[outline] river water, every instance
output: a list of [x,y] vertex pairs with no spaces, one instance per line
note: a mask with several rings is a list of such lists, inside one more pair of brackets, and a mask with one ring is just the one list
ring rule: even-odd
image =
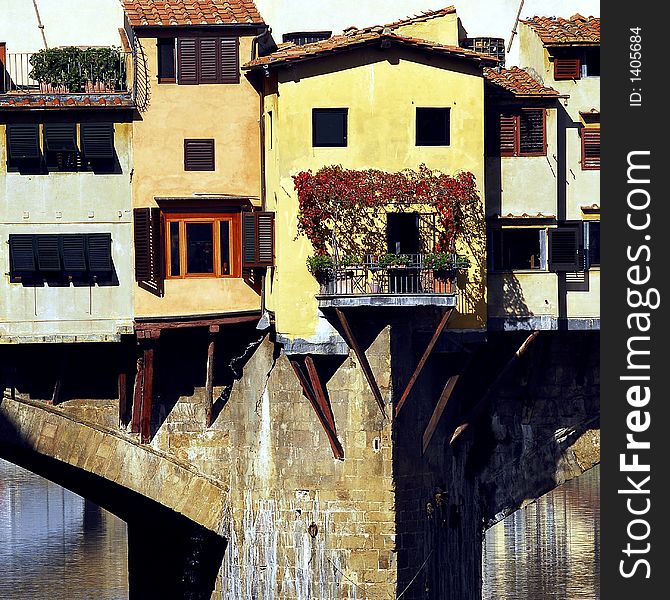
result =
[[[109,513],[51,482],[0,459],[0,600],[124,600],[128,598],[127,552],[127,533],[125,523]],[[599,471],[598,467],[571,481],[487,531],[484,551],[483,600],[599,600]]]

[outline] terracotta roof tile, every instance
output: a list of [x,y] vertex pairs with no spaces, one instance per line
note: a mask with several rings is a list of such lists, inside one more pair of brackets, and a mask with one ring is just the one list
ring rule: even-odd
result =
[[263,24],[263,20],[252,0],[122,0],[125,12],[132,27],[145,26],[206,25],[235,24]]
[[600,18],[591,16],[586,17],[576,14],[568,19],[557,17],[536,17],[521,21],[528,25],[537,33],[544,45],[569,45],[600,44]]
[[352,30],[342,35],[337,35],[327,39],[305,45],[284,44],[273,53],[256,59],[244,65],[243,69],[251,69],[263,66],[283,65],[289,63],[315,58],[368,45],[377,42],[382,43],[386,41],[395,44],[413,47],[440,54],[477,61],[490,65],[494,65],[498,62],[495,57],[454,46],[443,45],[430,41],[393,34],[386,27],[378,26],[373,28]]
[[544,86],[530,75],[530,74],[517,66],[507,69],[500,69],[484,68],[484,75],[487,81],[517,96],[536,97],[557,97],[560,95],[558,91],[552,88]]

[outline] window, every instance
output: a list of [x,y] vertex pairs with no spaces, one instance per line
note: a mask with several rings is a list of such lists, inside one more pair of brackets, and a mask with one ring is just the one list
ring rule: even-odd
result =
[[581,222],[569,222],[561,223],[557,228],[549,230],[549,238],[548,242],[549,250],[549,270],[555,272],[563,272],[572,273],[584,271],[585,263],[584,259],[583,228],[583,223]]
[[343,147],[347,146],[347,125],[348,109],[344,108],[336,108],[320,109],[314,108],[312,114],[312,123],[313,137],[312,142],[314,147]]
[[579,58],[562,58],[556,57],[554,60],[554,80],[576,80],[581,78],[581,63]]
[[450,108],[416,108],[416,146],[448,146],[450,143]]
[[215,171],[215,145],[213,139],[186,139],[184,142],[184,169],[187,171]]
[[62,171],[73,171],[80,170],[82,167],[77,140],[77,132],[75,123],[45,123],[43,127],[43,144],[46,164],[49,169],[56,169]]
[[158,62],[158,83],[176,83],[176,77],[175,44],[175,38],[158,38],[157,48]]
[[544,255],[543,249],[546,233],[546,229],[526,228],[500,229],[492,232],[492,244],[493,268],[498,271],[515,270],[536,270],[543,269]]
[[55,281],[74,280],[78,281],[89,280],[93,277],[100,281],[108,279],[113,274],[113,266],[110,233],[91,233],[87,234],[22,234],[9,236],[10,260],[10,278],[12,282],[31,280],[51,280]]
[[581,136],[581,164],[583,170],[600,170],[600,128],[589,127],[585,127],[580,130]]
[[595,266],[600,266],[600,221],[585,221],[586,230],[585,231],[586,253],[588,260],[588,267]]
[[500,113],[500,156],[541,156],[546,155],[546,114],[545,109],[523,109],[514,112]]
[[179,84],[226,84],[239,82],[239,62],[238,39],[234,37],[197,37],[193,38],[177,38],[177,76]]
[[268,129],[267,133],[268,137],[268,149],[271,150],[273,149],[273,113],[272,111],[268,111]]
[[312,31],[310,32],[292,32],[283,34],[282,39],[283,43],[291,42],[297,45],[302,45],[325,40],[331,37],[332,31]]
[[600,76],[600,47],[588,47],[590,48],[575,49],[571,51],[565,51],[553,59],[554,67],[554,80],[577,80],[586,77]]

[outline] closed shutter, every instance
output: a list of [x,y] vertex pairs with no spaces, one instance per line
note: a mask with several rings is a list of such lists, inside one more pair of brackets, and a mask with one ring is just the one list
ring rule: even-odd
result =
[[542,154],[546,153],[545,123],[545,113],[544,109],[525,109],[521,111],[519,119],[519,126],[520,154]]
[[500,156],[515,156],[516,152],[517,118],[518,119],[517,115],[505,114],[500,114]]
[[219,50],[218,38],[199,38],[200,50],[199,54],[200,66],[200,70],[198,82],[203,84],[210,83],[218,83],[220,79]]
[[600,128],[584,128],[581,130],[582,148],[582,169],[600,169]]
[[178,38],[177,48],[178,66],[178,70],[177,75],[179,84],[198,84],[198,40],[194,38]]
[[242,214],[243,252],[243,268],[253,268],[274,266],[274,213],[262,211],[263,212],[247,212]]
[[213,139],[186,139],[184,142],[184,169],[187,171],[211,171],[215,170],[215,147]]
[[583,271],[585,266],[584,262],[582,236],[583,236],[580,224],[565,224],[556,229],[549,229],[549,270],[555,272],[570,272]]
[[77,144],[76,127],[76,123],[45,123],[43,129],[44,146],[45,151],[54,152],[76,152],[78,149]]
[[158,296],[163,296],[163,260],[160,210],[156,208],[136,208],[134,212],[134,239],[135,261],[135,279],[142,288]]
[[35,124],[8,124],[6,132],[7,136],[7,141],[8,155],[9,160],[28,159],[39,159],[41,155],[39,141],[39,125]]
[[21,274],[34,272],[36,268],[34,241],[34,235],[19,234],[19,235],[9,235],[10,261],[10,272],[12,277]]
[[111,233],[96,233],[87,235],[87,254],[89,271],[93,273],[107,273],[112,271],[111,237]]
[[85,245],[85,234],[65,234],[61,236],[61,248],[64,271],[69,273],[76,272],[82,272],[87,271]]
[[80,127],[82,152],[87,159],[110,159],[114,157],[114,125],[111,123],[82,123]]
[[61,270],[59,235],[53,235],[37,235],[36,237],[38,270],[44,272],[55,272]]
[[554,79],[559,80],[580,79],[580,60],[577,58],[554,58]]
[[219,38],[220,48],[220,83],[239,83],[239,61],[238,38]]

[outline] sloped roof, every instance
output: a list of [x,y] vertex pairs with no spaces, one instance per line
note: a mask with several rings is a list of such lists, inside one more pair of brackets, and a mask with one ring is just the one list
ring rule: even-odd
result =
[[423,12],[417,15],[396,21],[384,26],[391,29],[422,22],[435,18],[456,13],[456,9],[454,6],[450,6],[440,9]]
[[125,12],[132,27],[151,26],[208,25],[235,24],[263,24],[263,20],[252,0],[122,0]]
[[333,54],[338,52],[383,42],[416,48],[435,53],[483,63],[489,65],[494,65],[499,62],[495,57],[454,46],[443,45],[431,41],[393,34],[387,27],[378,26],[374,28],[355,30],[350,30],[345,34],[333,36],[325,40],[303,45],[297,45],[290,43],[283,44],[274,52],[268,55],[257,58],[245,64],[243,69],[251,69],[263,66],[285,65],[286,64]]
[[568,19],[557,17],[542,17],[536,16],[530,19],[521,21],[535,30],[544,45],[554,46],[559,45],[593,45],[600,44],[600,18],[591,16],[586,17],[576,14]]
[[508,69],[504,69],[485,68],[484,73],[485,79],[491,83],[517,96],[528,97],[558,97],[560,94],[557,90],[543,85],[531,76],[529,73],[515,66]]

